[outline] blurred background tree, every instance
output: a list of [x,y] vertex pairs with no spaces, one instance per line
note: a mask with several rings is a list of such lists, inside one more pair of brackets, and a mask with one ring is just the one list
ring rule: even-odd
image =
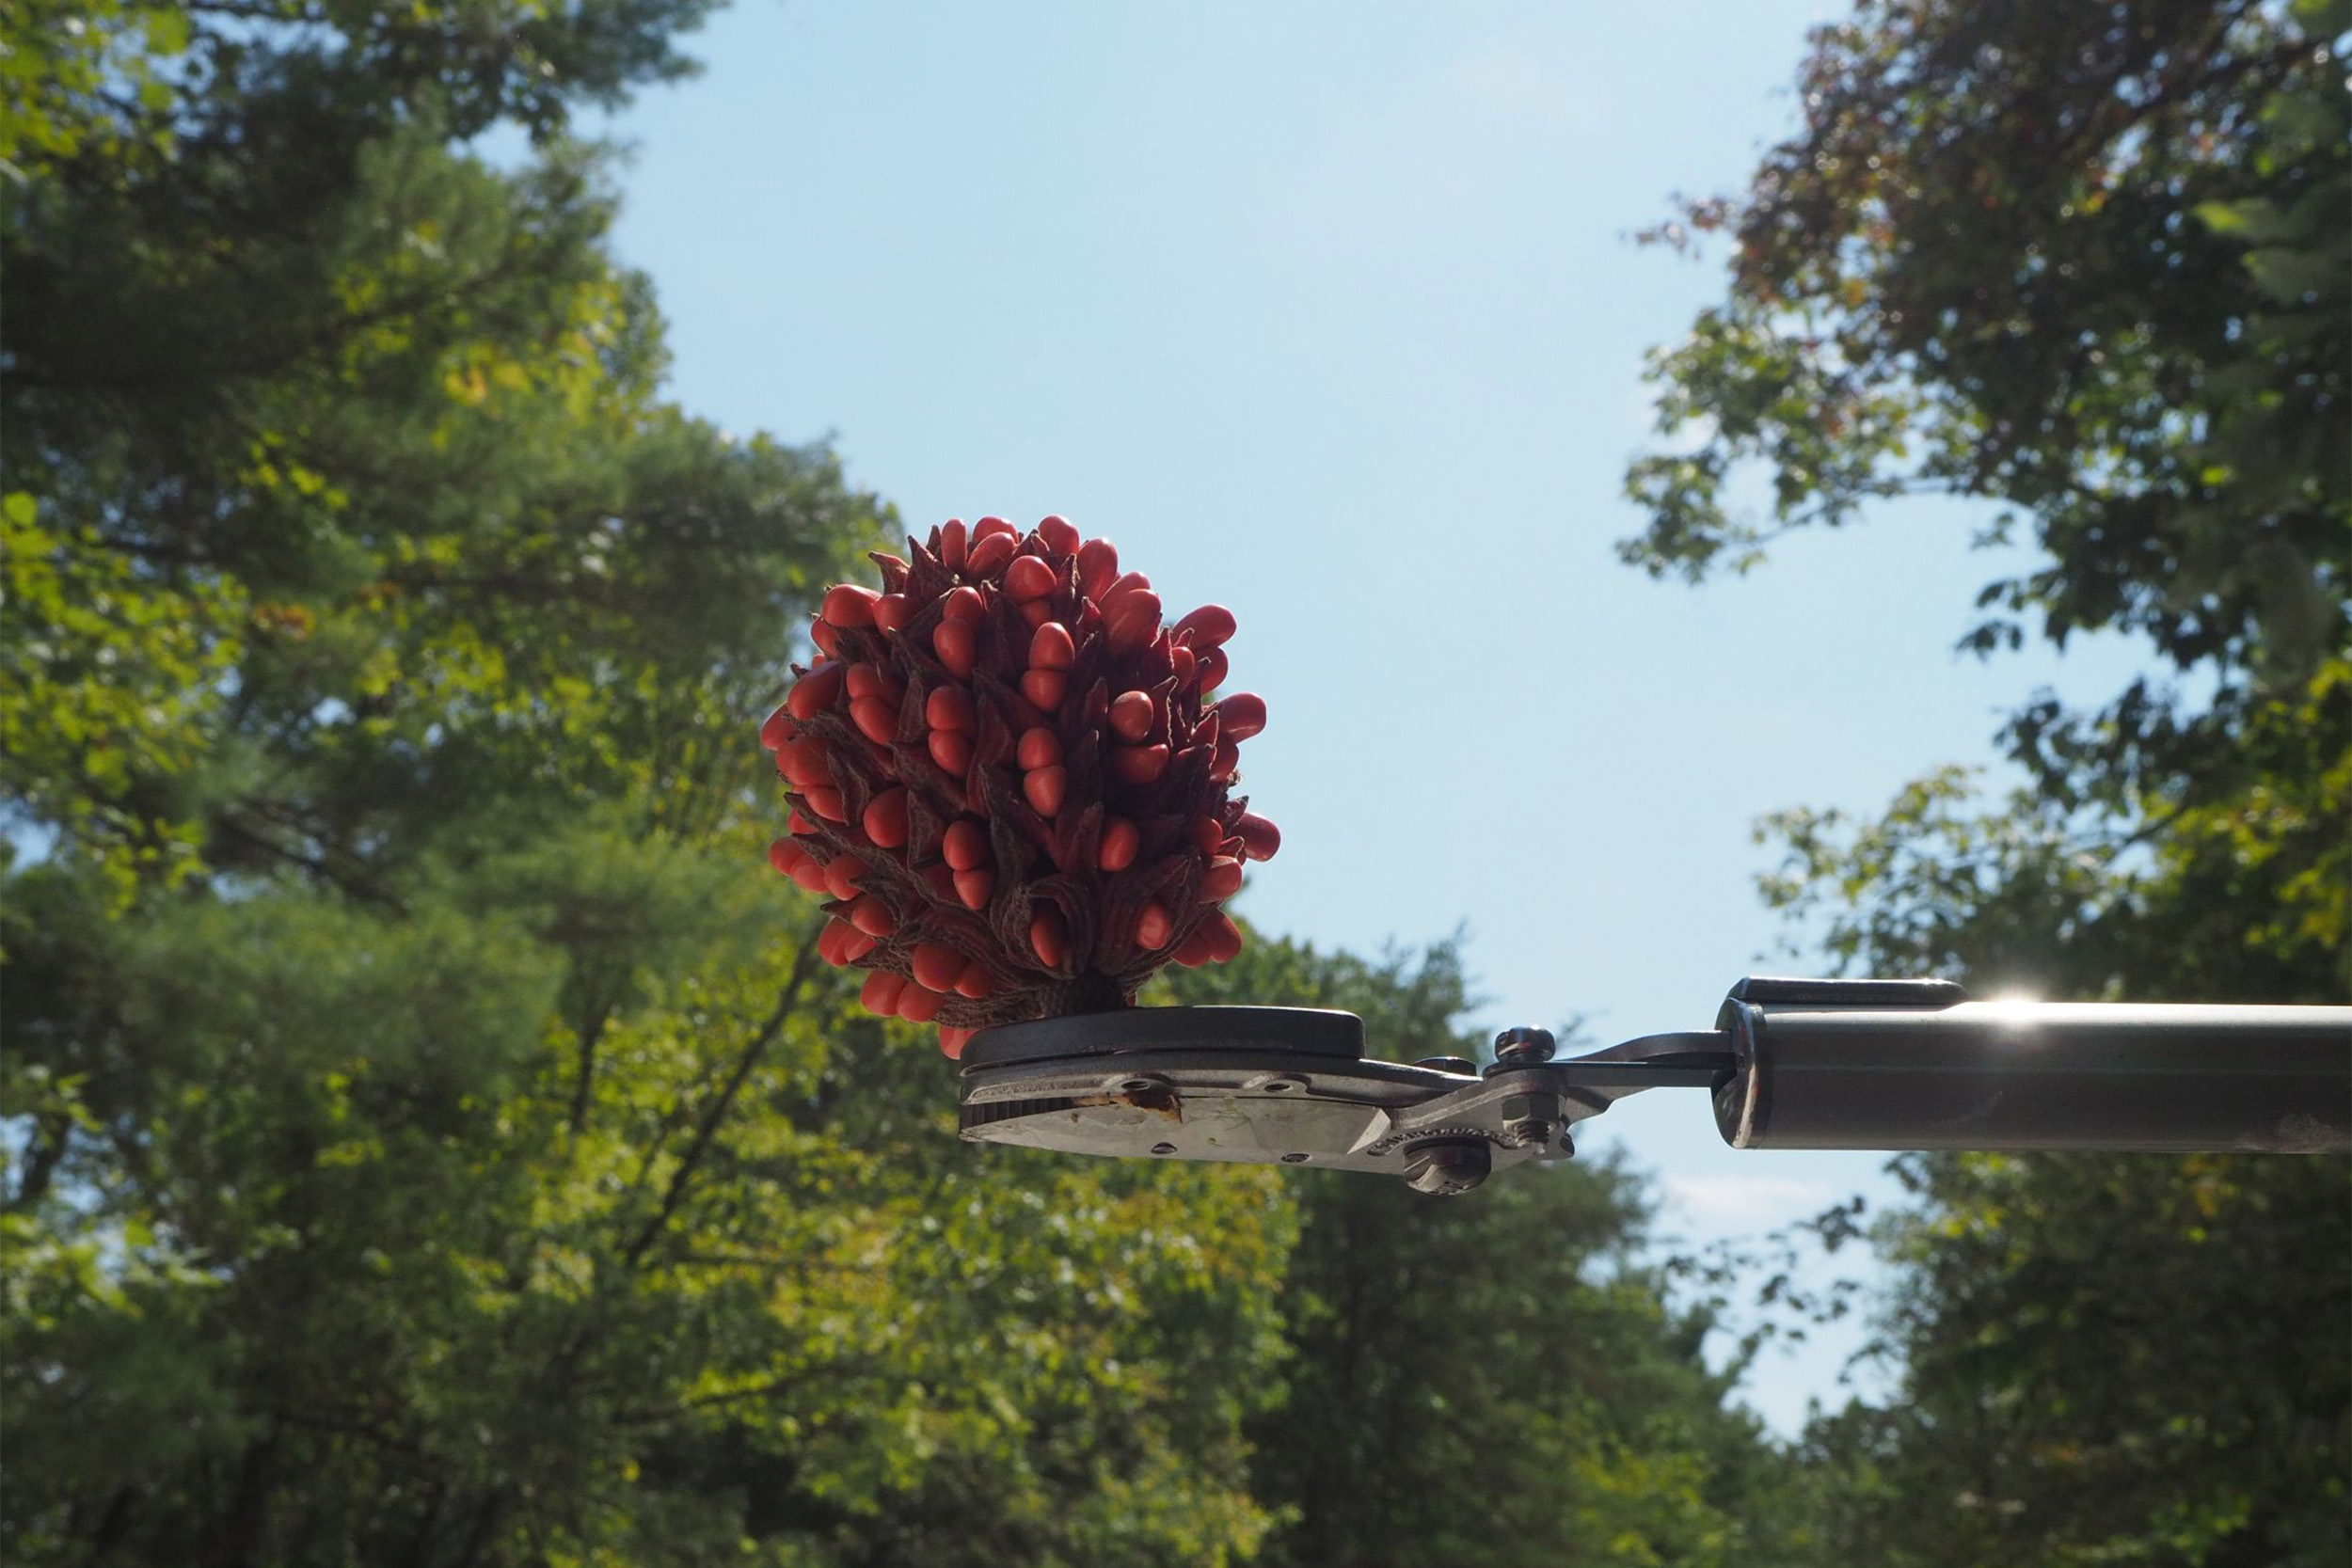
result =
[[[1817,35],[1800,83],[1804,121],[1737,198],[1696,201],[1650,237],[1683,247],[1721,231],[1734,246],[1728,296],[1655,360],[1661,431],[1696,438],[1635,462],[1628,487],[1652,519],[1624,554],[1655,574],[1747,570],[1784,530],[1851,522],[1871,504],[1928,492],[1989,502],[1988,542],[2030,537],[2042,563],[1986,586],[1963,646],[1982,651],[2105,630],[2144,638],[2160,671],[2089,714],[2037,694],[2004,732],[2026,783],[1992,803],[1957,769],[1924,776],[1874,822],[1801,809],[1767,820],[1787,859],[1764,893],[1854,971],[1946,974],[2056,997],[2342,1002],[2352,973],[2344,913],[2352,865],[2352,664],[2347,663],[2346,548],[2352,545],[2352,122],[2342,50],[2352,6],[2153,1],[2084,7],[1871,1]],[[1831,1538],[1843,1560],[1899,1563],[2312,1563],[2346,1560],[2352,1404],[2352,1194],[2340,1160],[1936,1157],[1901,1163],[1920,1206],[1878,1232],[1903,1282],[1884,1329],[1903,1383],[1884,1408],[1855,1407],[1817,1426],[1808,1446]],[[1760,505],[1742,510],[1742,486],[1760,469]]]

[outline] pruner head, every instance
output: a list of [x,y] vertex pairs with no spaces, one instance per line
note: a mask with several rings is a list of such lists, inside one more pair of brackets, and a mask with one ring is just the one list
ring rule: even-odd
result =
[[[1423,1192],[1447,1195],[1475,1188],[1494,1169],[1573,1154],[1569,1128],[1629,1091],[1663,1082],[1707,1084],[1712,1076],[1685,1065],[1666,1077],[1608,1052],[1568,1062],[1508,1045],[1484,1072],[1461,1058],[1435,1057],[1412,1064],[1365,1059],[1361,1020],[1349,1012],[1276,1007],[1142,1008],[994,1027],[974,1037],[962,1057],[961,1124],[963,1138],[1089,1154],[1304,1165],[1393,1174]],[[1540,1031],[1513,1031],[1521,1042]]]

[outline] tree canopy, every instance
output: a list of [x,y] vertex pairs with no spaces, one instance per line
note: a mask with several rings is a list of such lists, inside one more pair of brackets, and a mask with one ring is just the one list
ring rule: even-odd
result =
[[[2092,714],[2030,697],[2003,734],[2026,784],[1989,802],[1968,768],[1927,772],[1873,821],[1799,806],[1762,824],[1785,854],[1763,890],[1851,970],[1940,974],[2076,999],[2342,1001],[2352,979],[2344,911],[2352,883],[2352,610],[2345,594],[2352,503],[2345,377],[2352,372],[2352,192],[2341,4],[2124,3],[2082,7],[1872,0],[1817,34],[1800,79],[1803,122],[1739,196],[1692,202],[1653,237],[1687,248],[1719,232],[1733,245],[1727,296],[1654,360],[1661,426],[1687,439],[1635,462],[1627,483],[1650,522],[1624,553],[1656,574],[1751,568],[1782,530],[1852,522],[1927,491],[1983,501],[1985,538],[2030,537],[2041,564],[1986,585],[1962,645],[1981,652],[2101,628],[2143,638],[2155,671]],[[2179,1159],[1936,1157],[1901,1163],[1917,1207],[1882,1221],[1877,1237],[1901,1273],[1882,1341],[1903,1381],[1888,1405],[1852,1407],[1814,1429],[1807,1474],[1826,1500],[1825,1537],[1842,1559],[1903,1563],[2311,1563],[2344,1559],[2352,1449],[2352,1199],[2342,1161],[2220,1156]],[[1736,505],[1758,467],[1767,501],[1755,516]]]

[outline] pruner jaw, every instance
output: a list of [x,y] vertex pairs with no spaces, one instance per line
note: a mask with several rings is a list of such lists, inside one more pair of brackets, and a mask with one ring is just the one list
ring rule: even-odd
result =
[[1477,1186],[1492,1170],[1573,1155],[1569,1128],[1627,1094],[1668,1084],[1708,1087],[1732,1066],[1714,1034],[1652,1037],[1564,1062],[1533,1049],[1534,1030],[1506,1033],[1497,1062],[1479,1071],[1456,1057],[1405,1063],[1365,1059],[1361,1020],[1343,1012],[1289,1007],[1142,1008],[999,1027],[976,1037],[963,1058],[960,1129],[964,1139],[1100,1155],[1304,1165],[1391,1174],[1428,1193],[1458,1193]]

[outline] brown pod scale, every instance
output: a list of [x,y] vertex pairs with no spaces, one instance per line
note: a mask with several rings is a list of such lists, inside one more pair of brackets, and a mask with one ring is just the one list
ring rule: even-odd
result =
[[1125,1007],[1161,964],[1225,961],[1240,951],[1240,931],[1221,907],[1240,888],[1242,862],[1270,856],[1279,835],[1232,793],[1237,745],[1265,724],[1263,702],[1246,693],[1216,703],[1233,618],[1211,605],[1165,626],[1159,600],[1141,573],[1120,572],[1115,548],[1052,516],[1028,534],[991,516],[969,529],[954,521],[909,543],[905,557],[876,552],[882,589],[845,583],[829,587],[812,634],[826,657],[763,728],[789,801],[789,837],[771,847],[771,864],[802,885],[833,896],[821,957],[870,972],[861,996],[870,1012],[939,1024],[951,1054],[977,1030],[1021,1020]]

